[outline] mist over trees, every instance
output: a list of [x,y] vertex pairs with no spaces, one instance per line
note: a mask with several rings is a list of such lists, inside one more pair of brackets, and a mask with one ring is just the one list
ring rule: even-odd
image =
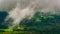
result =
[[30,19],[30,20],[26,18],[21,21],[20,26],[22,26],[26,29],[28,30],[32,30],[35,31],[33,30],[44,31],[59,31],[60,29],[60,24],[59,26],[60,22],[60,16],[55,14],[51,15],[53,14],[45,14],[41,12],[42,13],[38,12]]

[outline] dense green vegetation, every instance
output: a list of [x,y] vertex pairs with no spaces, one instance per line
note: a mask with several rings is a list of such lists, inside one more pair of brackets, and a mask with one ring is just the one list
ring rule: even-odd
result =
[[7,27],[7,26],[4,21],[5,19],[8,15],[9,14],[5,11],[0,11],[0,29],[6,29]]
[[54,13],[54,15],[50,14],[45,14],[37,12],[32,18],[33,19],[28,20],[30,19],[23,19],[21,23],[20,24],[20,25],[25,27],[29,29],[42,30],[42,31],[45,30],[53,30],[56,29],[54,30],[58,29],[56,30],[60,29],[60,24],[59,26],[60,22],[60,16],[59,15],[55,15]]
[[[20,24],[19,25],[12,28],[12,32],[17,31],[24,31],[22,32],[27,31],[35,31],[36,32],[37,31],[41,33],[46,33],[47,34],[51,33],[54,34],[52,33],[57,34],[57,33],[60,34],[59,31],[60,33],[60,15],[52,14],[49,13],[47,14],[41,12],[40,14],[40,12],[36,12],[36,14],[35,15],[31,17],[31,19],[26,18],[22,20]],[[1,31],[5,31],[6,32],[8,30],[0,30]],[[3,27],[4,27],[4,26],[3,25]],[[5,25],[5,27],[6,27],[6,26]]]
[[42,31],[49,32],[54,32],[54,33],[58,32],[56,33],[60,32],[60,15],[53,14],[47,13],[49,14],[45,14],[43,13],[38,12],[30,19],[28,19],[26,18],[21,21],[20,26],[24,27],[26,29],[24,30],[36,31],[41,31],[44,32]]

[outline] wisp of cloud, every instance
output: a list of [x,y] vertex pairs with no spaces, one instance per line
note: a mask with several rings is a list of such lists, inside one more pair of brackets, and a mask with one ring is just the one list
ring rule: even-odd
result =
[[49,12],[53,14],[59,14],[60,10],[60,0],[0,0],[0,11],[3,11],[4,10],[8,12],[9,14],[6,18],[6,20],[4,21],[6,21],[10,18],[14,19],[13,20],[12,24],[14,24],[12,26],[18,25],[22,19],[23,19],[27,16],[29,16],[30,19],[35,13],[35,12],[40,11],[38,12],[48,13]]

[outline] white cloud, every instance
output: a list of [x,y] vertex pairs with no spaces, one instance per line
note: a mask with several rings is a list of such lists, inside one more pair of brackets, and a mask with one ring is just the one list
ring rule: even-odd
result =
[[[57,7],[60,8],[59,4],[60,5],[60,0],[0,0],[0,10],[2,8],[2,11],[3,9],[8,10],[11,9],[9,13],[9,16],[7,17],[8,20],[9,18],[13,18],[14,21],[13,24],[19,24],[19,23],[23,18],[25,18],[25,16],[29,16],[30,17],[34,15],[35,11],[41,10],[40,11],[44,12],[45,14],[46,12],[56,13],[57,11],[55,12],[54,8],[55,9],[55,7]],[[13,9],[11,9],[12,7]],[[14,8],[14,7],[16,7]]]

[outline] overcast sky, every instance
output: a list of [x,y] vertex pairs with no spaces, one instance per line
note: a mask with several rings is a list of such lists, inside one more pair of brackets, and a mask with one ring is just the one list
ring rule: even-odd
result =
[[[35,1],[40,3],[38,4],[45,6],[46,5],[47,7],[47,5],[43,3],[45,2],[49,5],[54,6],[55,5],[60,6],[60,0],[5,0],[0,0],[0,10],[10,10],[12,8],[16,6],[17,2],[21,2],[19,3],[24,4],[23,6],[25,7],[24,5],[28,6],[26,5],[28,5],[30,1],[30,3],[33,1],[34,2]],[[25,2],[26,3],[24,3],[24,2]]]

